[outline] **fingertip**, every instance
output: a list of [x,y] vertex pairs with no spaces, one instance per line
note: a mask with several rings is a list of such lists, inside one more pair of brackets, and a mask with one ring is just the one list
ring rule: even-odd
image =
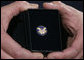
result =
[[48,6],[48,3],[46,2],[42,4],[44,5],[43,6],[44,8]]
[[32,53],[35,59],[43,59],[43,57],[44,57],[42,53]]
[[63,2],[59,1],[52,1],[53,4],[61,4]]
[[60,1],[53,1],[49,3],[47,2],[43,3],[43,6],[51,5],[54,6],[59,6],[65,4]]
[[52,52],[54,53],[50,53],[47,58],[50,59],[63,59],[63,55],[62,52]]
[[51,2],[49,3],[47,2],[43,4],[43,7],[47,9],[55,9],[59,10],[61,6],[59,5],[61,4],[56,3],[58,2],[54,3],[56,2]]
[[44,59],[49,59],[46,57],[44,57]]
[[32,4],[31,2],[30,7],[32,9],[38,9],[39,7],[39,5],[37,4]]
[[54,4],[52,3],[45,2],[47,3],[43,3],[43,7],[47,9],[52,9],[56,8]]
[[56,59],[56,57],[55,52],[48,54],[47,58],[50,59]]

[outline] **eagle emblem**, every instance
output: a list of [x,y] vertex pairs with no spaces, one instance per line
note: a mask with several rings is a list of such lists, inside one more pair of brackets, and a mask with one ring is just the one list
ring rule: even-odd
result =
[[36,29],[38,34],[42,36],[46,35],[47,31],[47,28],[43,26],[38,26],[37,29]]

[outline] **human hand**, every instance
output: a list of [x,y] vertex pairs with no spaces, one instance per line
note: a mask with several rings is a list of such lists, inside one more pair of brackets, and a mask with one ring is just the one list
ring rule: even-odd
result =
[[22,47],[10,37],[7,33],[8,26],[10,22],[14,15],[15,16],[19,14],[19,13],[26,10],[30,8],[35,9],[39,8],[38,7],[38,5],[36,4],[31,4],[24,1],[17,1],[13,3],[3,7],[1,7],[1,59],[42,59],[43,57],[44,56],[40,53],[33,53],[27,50]]
[[59,52],[55,52],[51,53],[46,57],[49,59],[78,59],[83,58],[83,12],[79,11],[76,9],[63,3],[59,1],[54,1],[50,3],[44,3],[43,5],[45,9],[55,9],[59,10],[59,14],[60,13],[62,18],[62,22],[65,28],[68,32],[70,34],[70,38],[69,36],[67,44],[67,49],[63,50],[65,51]]

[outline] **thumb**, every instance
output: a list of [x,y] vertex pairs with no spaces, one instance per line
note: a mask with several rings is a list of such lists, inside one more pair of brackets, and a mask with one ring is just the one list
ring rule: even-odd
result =
[[25,1],[17,1],[13,3],[8,5],[1,8],[1,19],[4,26],[4,29],[7,30],[8,26],[9,23],[13,16],[15,16],[21,12],[26,10],[29,9],[34,9],[38,8],[38,5],[36,4],[31,4]]
[[62,1],[54,1],[50,3],[45,3],[43,4],[44,8],[49,9],[55,9],[59,10],[60,14],[63,16],[68,14],[68,15],[74,11],[75,12],[76,10],[76,12],[78,11],[74,8],[61,2]]

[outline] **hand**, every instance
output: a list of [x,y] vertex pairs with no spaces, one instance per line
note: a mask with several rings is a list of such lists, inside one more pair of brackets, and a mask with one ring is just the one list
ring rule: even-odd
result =
[[24,1],[17,1],[9,5],[5,6],[1,8],[1,59],[42,59],[43,57],[44,56],[40,53],[31,53],[31,52],[27,50],[22,47],[9,36],[6,31],[7,31],[8,27],[8,26],[10,22],[14,15],[15,16],[19,14],[19,13],[26,10],[30,8],[35,9],[39,8],[38,7],[38,5],[36,4],[31,4]]
[[65,51],[59,52],[55,52],[51,53],[46,57],[49,59],[79,59],[83,57],[83,12],[81,12],[72,7],[65,4],[59,1],[54,1],[50,3],[45,3],[43,4],[44,8],[49,9],[55,9],[59,10],[60,13],[62,18],[62,22],[65,28],[68,32],[70,35],[70,37],[68,39],[67,49],[63,50]]

